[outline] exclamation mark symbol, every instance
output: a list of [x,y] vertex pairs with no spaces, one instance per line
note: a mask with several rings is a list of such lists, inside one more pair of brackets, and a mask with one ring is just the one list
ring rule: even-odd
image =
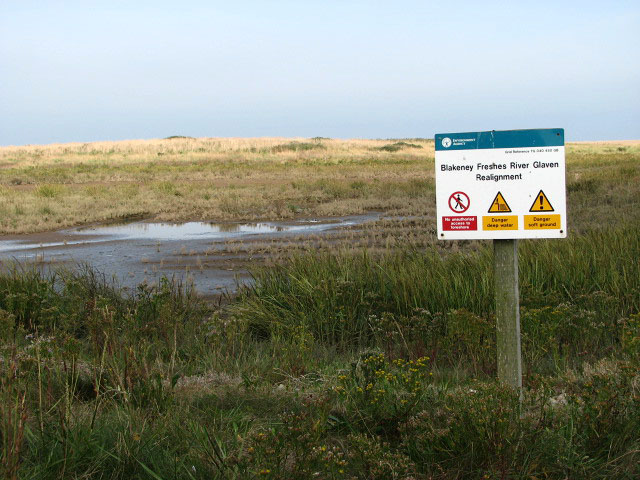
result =
[[544,192],[540,190],[529,211],[532,212],[553,212],[554,210],[547,197]]

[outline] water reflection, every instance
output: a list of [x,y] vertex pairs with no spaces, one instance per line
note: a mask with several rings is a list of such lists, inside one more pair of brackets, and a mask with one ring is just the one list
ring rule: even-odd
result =
[[65,230],[53,233],[45,240],[31,241],[28,235],[17,239],[0,241],[0,253],[43,248],[60,247],[115,241],[137,240],[162,241],[204,240],[219,241],[253,235],[301,234],[319,232],[340,227],[355,225],[380,217],[376,214],[369,214],[338,219],[322,220],[313,219],[296,222],[217,223],[209,222],[188,222],[182,223],[160,222],[137,222],[122,224],[113,224]]
[[[186,240],[193,237],[218,239],[224,237],[231,237],[241,235],[266,234],[270,233],[315,231],[337,226],[335,223],[288,224],[266,222],[258,223],[220,223],[198,222],[174,223],[156,223],[138,222],[122,225],[116,225],[93,227],[78,230],[74,233],[81,235],[88,235],[112,236],[118,239]],[[349,225],[349,222],[342,222],[338,225]]]

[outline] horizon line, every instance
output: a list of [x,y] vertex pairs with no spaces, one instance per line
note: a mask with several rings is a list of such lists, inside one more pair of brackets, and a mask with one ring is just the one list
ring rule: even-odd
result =
[[[434,137],[418,137],[414,136],[400,137],[330,137],[316,136],[312,137],[302,136],[212,136],[195,137],[184,135],[172,135],[167,137],[135,138],[126,138],[115,140],[68,141],[44,143],[4,144],[0,144],[0,148],[43,147],[57,145],[82,144],[107,143],[134,142],[174,140],[192,140],[215,139],[297,139],[315,140],[314,139],[347,141],[351,140],[364,141],[368,140],[377,141],[409,140],[418,141],[434,141]],[[609,139],[587,140],[573,140],[565,141],[566,144],[603,143],[631,143],[640,142],[640,139]]]

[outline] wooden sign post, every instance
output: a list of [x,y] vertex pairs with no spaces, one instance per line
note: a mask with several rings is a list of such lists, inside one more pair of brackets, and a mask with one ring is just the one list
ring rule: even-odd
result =
[[565,238],[567,234],[564,129],[544,129],[449,133],[435,134],[435,159],[437,234],[439,240],[493,240],[494,261],[498,377],[500,381],[514,387],[522,399],[522,372],[519,299],[517,239]]
[[522,395],[522,374],[520,328],[517,239],[493,240],[494,252],[494,268],[496,311],[497,343],[497,356],[498,378],[503,382],[510,385],[519,391],[520,399]]

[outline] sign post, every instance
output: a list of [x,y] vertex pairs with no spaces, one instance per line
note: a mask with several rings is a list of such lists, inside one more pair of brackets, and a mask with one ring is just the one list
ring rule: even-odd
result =
[[497,354],[498,378],[521,392],[522,388],[522,376],[520,326],[519,297],[517,240],[499,240],[493,240],[494,250],[494,273],[496,304]]
[[494,246],[494,271],[495,281],[498,378],[521,392],[522,386],[517,239],[538,238],[565,238],[567,234],[564,135],[563,128],[435,134],[436,200],[438,238],[442,240],[492,239]]

